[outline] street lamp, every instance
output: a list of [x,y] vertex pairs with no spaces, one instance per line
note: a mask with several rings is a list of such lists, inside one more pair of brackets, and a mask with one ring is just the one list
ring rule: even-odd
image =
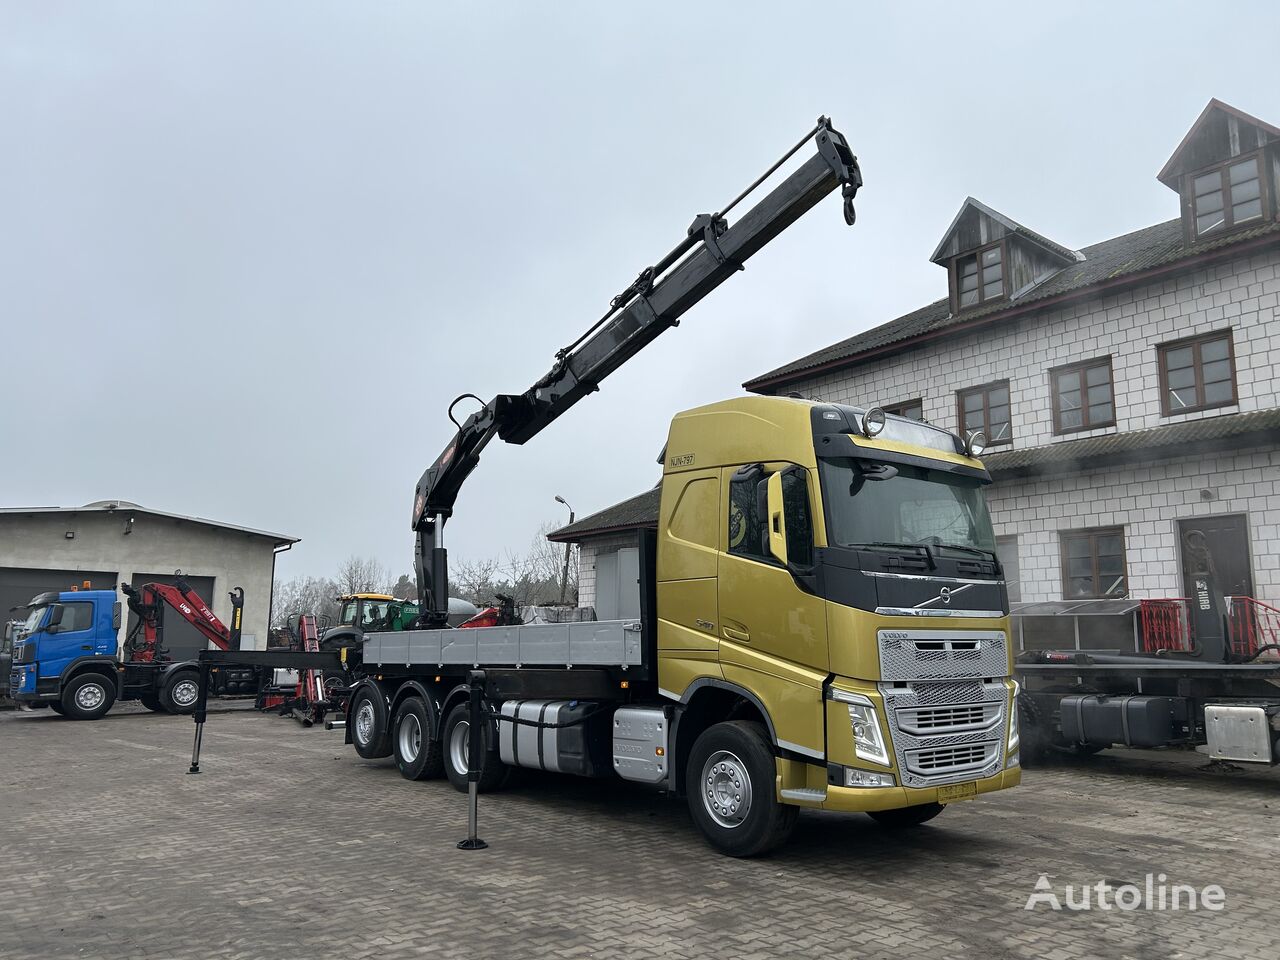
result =
[[[571,553],[571,543],[566,541],[565,548],[561,583],[560,600],[561,606],[566,603],[567,583]],[[573,524],[575,517],[574,510],[562,496],[556,495],[554,500],[569,509],[569,525]]]

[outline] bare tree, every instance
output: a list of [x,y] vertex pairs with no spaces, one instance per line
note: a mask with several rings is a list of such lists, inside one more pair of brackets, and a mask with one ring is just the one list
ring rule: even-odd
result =
[[390,594],[398,599],[407,600],[417,600],[417,587],[416,578],[411,574],[402,574],[397,580],[390,590]]
[[304,577],[275,583],[273,587],[271,627],[275,628],[285,626],[288,620],[302,614],[311,614],[322,620],[336,621],[338,610],[336,599],[339,589],[331,579],[318,577]]
[[386,568],[375,559],[352,555],[339,566],[334,582],[341,594],[366,593],[386,593],[389,588],[390,578]]

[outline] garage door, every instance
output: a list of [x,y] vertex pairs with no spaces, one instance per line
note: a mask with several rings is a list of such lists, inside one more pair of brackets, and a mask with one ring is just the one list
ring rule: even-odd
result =
[[93,589],[117,589],[117,573],[97,571],[45,570],[26,568],[0,568],[0,620],[21,619],[26,616],[21,610],[10,612],[11,607],[23,608],[35,595],[46,592],[70,590],[74,586],[79,588],[86,579]]
[[[164,613],[164,646],[174,661],[192,659],[201,651],[209,649],[209,645],[201,634],[173,609],[165,604]],[[206,603],[213,609],[215,598],[213,593],[214,579],[205,577],[185,577],[183,578]],[[177,579],[171,574],[136,574],[131,585],[136,589],[149,582],[157,582],[173,585]],[[128,622],[130,631],[137,624],[137,617],[130,612]]]

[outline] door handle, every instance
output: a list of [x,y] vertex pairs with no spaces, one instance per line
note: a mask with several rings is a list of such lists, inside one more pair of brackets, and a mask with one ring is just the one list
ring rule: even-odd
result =
[[90,651],[94,649],[92,644],[85,644],[81,645],[81,649],[86,651]]
[[744,643],[750,643],[750,638],[749,632],[744,626],[740,625],[735,628],[726,625],[722,627],[724,638]]

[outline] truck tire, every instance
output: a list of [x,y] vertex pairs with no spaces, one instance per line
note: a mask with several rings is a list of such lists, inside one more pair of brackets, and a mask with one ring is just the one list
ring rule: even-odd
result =
[[411,780],[421,780],[439,778],[443,771],[442,747],[439,739],[432,739],[430,716],[424,701],[418,697],[407,697],[396,711],[393,727],[393,751],[399,771],[404,778]]
[[116,689],[114,679],[99,673],[92,672],[82,674],[74,678],[65,686],[61,698],[64,717],[75,720],[96,720],[105,715],[110,709],[116,699]]
[[882,826],[891,829],[900,829],[918,826],[932,819],[941,813],[946,805],[937,803],[927,803],[908,807],[879,811],[872,811],[867,814]]
[[160,703],[156,695],[149,694],[144,696],[139,697],[139,700],[145,708],[153,712],[166,712]]
[[[459,791],[468,792],[467,772],[470,734],[469,705],[466,701],[457,704],[449,711],[443,729],[441,740],[444,771],[449,782]],[[487,792],[497,789],[506,781],[509,768],[501,761],[492,743],[491,726],[486,722],[483,732],[484,754],[478,786],[478,792]]]
[[65,716],[65,710],[60,702],[53,701],[48,703],[48,707],[55,713],[60,716]]
[[694,823],[709,843],[719,851],[735,857],[749,857],[764,854],[785,842],[793,831],[798,815],[798,808],[780,803],[775,793],[776,764],[763,724],[745,721],[730,721],[716,724],[702,732],[693,745],[686,767],[687,800]]
[[189,714],[194,711],[199,692],[199,673],[194,670],[183,669],[172,672],[164,679],[158,697],[159,706],[165,711],[174,715]]
[[387,706],[380,692],[375,688],[364,686],[354,696],[350,708],[352,743],[358,755],[365,759],[380,759],[392,754]]

